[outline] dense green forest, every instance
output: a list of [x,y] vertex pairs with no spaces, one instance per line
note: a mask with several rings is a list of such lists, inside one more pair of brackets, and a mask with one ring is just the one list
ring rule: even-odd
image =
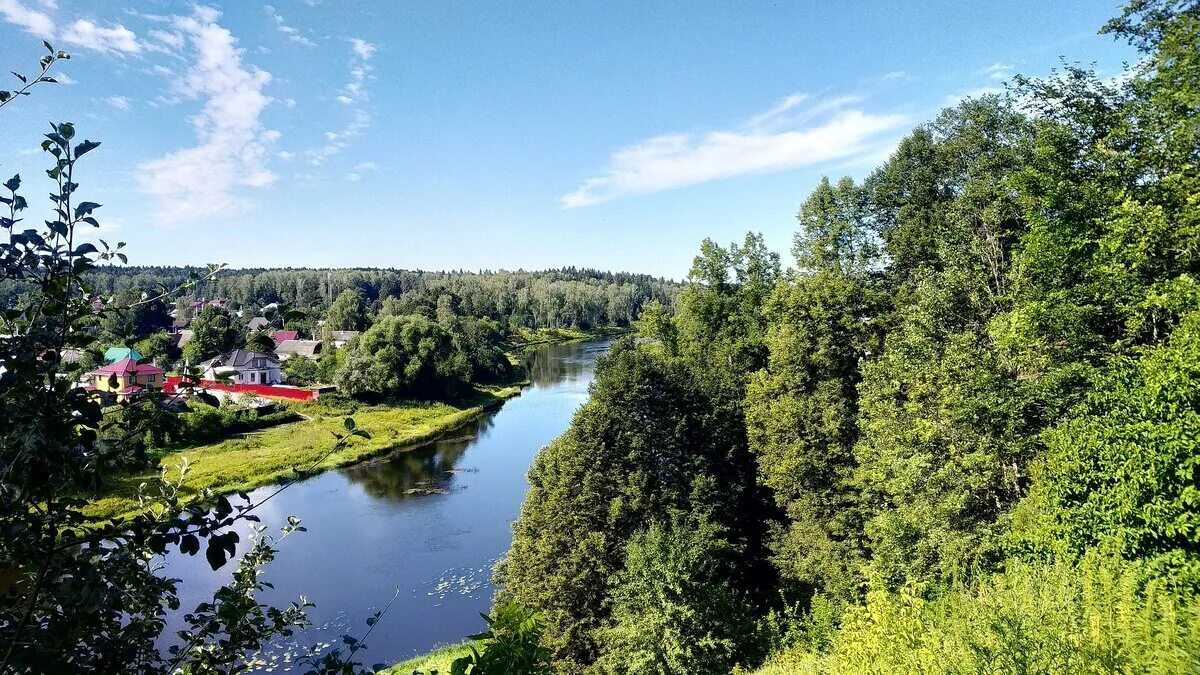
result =
[[638,324],[643,340],[623,342],[600,364],[590,397],[566,433],[537,457],[511,551],[498,571],[502,598],[540,609],[555,668],[560,673],[726,673],[738,668],[775,673],[1181,673],[1200,669],[1200,193],[1200,9],[1195,2],[1137,1],[1103,30],[1140,48],[1145,58],[1112,80],[1071,65],[1045,79],[1018,78],[1010,95],[966,100],[908,134],[888,161],[863,180],[823,180],[801,204],[789,270],[753,235],[727,248],[706,239],[673,311],[650,304]]
[[497,321],[504,327],[553,328],[628,325],[644,303],[654,300],[669,304],[680,284],[646,275],[568,268],[535,272],[518,271],[435,272],[382,269],[224,269],[210,277],[204,268],[101,266],[87,276],[96,293],[125,301],[159,289],[173,289],[198,278],[204,280],[190,289],[193,297],[228,300],[235,307],[254,311],[269,304],[278,304],[323,317],[346,291],[356,292],[368,309],[393,314],[422,313],[433,319],[440,301],[453,303],[458,314]]

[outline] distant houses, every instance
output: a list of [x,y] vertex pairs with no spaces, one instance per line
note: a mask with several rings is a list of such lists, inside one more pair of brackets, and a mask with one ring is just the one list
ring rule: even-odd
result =
[[280,367],[280,360],[273,354],[237,348],[199,364],[202,371],[201,378],[205,380],[220,380],[227,379],[235,384],[252,384],[271,385],[283,383],[285,379]]
[[258,316],[251,318],[247,325],[247,329],[252,332],[264,329],[270,326],[270,321],[264,317]]
[[285,361],[293,356],[297,356],[311,360],[318,360],[321,354],[322,344],[320,340],[307,340],[291,339],[276,343],[275,352],[281,361]]
[[116,402],[123,402],[135,397],[161,389],[165,381],[165,373],[162,369],[150,364],[140,364],[133,358],[127,357],[88,373],[91,383],[87,386],[87,390],[95,393],[103,400],[115,399]]
[[276,330],[273,335],[273,339],[276,344],[279,344],[291,340],[295,340],[299,338],[299,332],[294,330]]
[[330,331],[330,341],[333,347],[340,349],[344,347],[352,340],[360,335],[361,331],[355,331],[348,330],[344,331]]

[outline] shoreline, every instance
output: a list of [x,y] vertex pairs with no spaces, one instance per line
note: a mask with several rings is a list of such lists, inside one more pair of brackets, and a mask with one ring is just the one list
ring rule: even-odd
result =
[[[297,466],[306,466],[302,480],[330,470],[402,454],[446,437],[517,396],[531,383],[525,378],[500,385],[477,385],[473,396],[451,403],[417,401],[398,405],[389,404],[365,405],[355,410],[306,415],[303,420],[264,428],[251,436],[236,434],[217,442],[169,452],[145,471],[113,478],[108,490],[88,496],[89,504],[84,510],[93,522],[131,518],[148,510],[137,502],[137,486],[151,482],[162,474],[169,480],[178,479],[180,463],[188,462],[188,477],[180,489],[181,504],[196,503],[207,488],[215,495],[226,495],[281,484],[296,475]],[[371,440],[359,439],[313,464],[326,450],[309,446],[297,448],[299,452],[272,460],[273,440],[281,447],[313,431],[340,431],[344,417],[354,417],[358,427],[373,434]],[[599,330],[560,332],[511,347],[510,358],[530,348],[616,337],[632,331],[613,327]],[[322,443],[333,443],[328,433],[319,434]],[[393,420],[389,417],[409,417],[414,419]],[[258,464],[252,470],[240,470]],[[319,401],[313,405],[320,411]]]

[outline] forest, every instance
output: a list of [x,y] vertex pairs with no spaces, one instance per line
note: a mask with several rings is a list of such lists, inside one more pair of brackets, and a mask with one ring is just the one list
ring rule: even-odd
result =
[[1144,57],[1120,77],[1104,78],[1071,64],[1045,79],[1019,77],[1009,94],[965,100],[907,134],[891,157],[863,180],[822,180],[802,202],[788,269],[755,233],[727,247],[706,239],[673,309],[648,304],[638,323],[640,341],[624,341],[600,364],[590,396],[566,433],[537,457],[512,547],[497,573],[502,599],[540,610],[553,671],[561,673],[1084,673],[1194,673],[1200,661],[1200,230],[1200,12],[1195,3],[1138,1],[1102,30],[1139,48]]
[[[626,325],[637,315],[641,305],[654,299],[669,304],[680,284],[647,275],[570,268],[532,272],[521,271],[437,272],[382,269],[223,269],[213,275],[205,268],[101,266],[87,276],[96,293],[124,302],[157,289],[173,289],[192,282],[192,296],[208,299],[225,299],[237,308],[257,309],[273,303],[321,317],[346,290],[356,292],[370,309],[395,314],[423,313],[432,318],[442,295],[451,298],[459,314],[498,321],[503,327],[554,328]],[[0,286],[0,300],[6,294]]]

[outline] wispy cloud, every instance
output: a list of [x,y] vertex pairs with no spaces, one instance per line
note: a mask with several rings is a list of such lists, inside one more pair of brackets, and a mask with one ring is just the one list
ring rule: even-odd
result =
[[78,19],[67,28],[61,36],[61,40],[65,43],[104,53],[116,55],[125,54],[136,54],[142,52],[142,47],[138,41],[135,33],[121,24],[105,27],[86,19]]
[[1012,74],[1014,69],[1011,65],[999,63],[995,63],[977,72],[991,80],[1007,80]]
[[47,13],[29,8],[17,0],[0,0],[0,15],[5,21],[39,37],[47,39],[54,37],[55,27],[53,19]]
[[136,54],[142,52],[142,47],[133,31],[120,24],[102,26],[88,19],[77,19],[60,32],[55,21],[47,12],[57,10],[57,2],[43,0],[40,4],[41,10],[31,8],[18,0],[0,0],[0,19],[44,39],[60,41],[67,45],[113,55]]
[[857,157],[876,153],[892,141],[889,134],[911,121],[904,114],[872,113],[855,106],[863,101],[853,96],[822,98],[800,93],[788,96],[774,106],[730,130],[662,135],[619,149],[611,155],[608,168],[600,175],[586,180],[575,190],[561,197],[560,202],[566,208],[586,207],[630,196],[648,194],[745,175],[772,173],[839,160],[848,161]]
[[230,31],[219,24],[220,12],[211,8],[196,5],[191,16],[173,17],[172,26],[186,38],[192,60],[189,70],[173,84],[178,97],[189,100],[205,99],[203,107],[191,120],[196,131],[197,145],[138,165],[141,191],[158,199],[157,220],[163,224],[178,224],[227,212],[246,203],[237,195],[239,188],[262,188],[276,180],[264,163],[270,147],[279,136],[279,132],[264,129],[259,117],[272,100],[263,91],[271,79],[271,74],[243,62],[243,51]]
[[352,182],[358,182],[364,173],[375,171],[378,169],[378,165],[374,162],[367,161],[357,164],[346,176],[346,180]]
[[278,31],[282,34],[290,41],[308,47],[315,47],[316,43],[304,35],[296,28],[286,23],[282,15],[271,5],[265,5],[263,8],[268,17],[274,22]]
[[106,97],[105,102],[110,106],[119,110],[129,110],[131,106],[131,102],[128,97],[117,95]]
[[305,153],[309,164],[320,167],[329,159],[341,153],[350,139],[361,134],[371,124],[371,115],[363,106],[369,97],[366,88],[367,81],[374,78],[371,74],[373,68],[369,62],[378,50],[376,46],[359,38],[350,38],[351,51],[350,78],[337,97],[339,102],[353,109],[352,118],[344,127],[336,131],[325,131],[325,144],[319,147],[310,149]]
[[343,87],[342,92],[337,98],[339,102],[348,105],[364,102],[368,97],[364,86],[369,74],[373,69],[369,62],[377,50],[376,46],[359,38],[352,38],[350,41],[354,57],[350,68],[350,81]]

